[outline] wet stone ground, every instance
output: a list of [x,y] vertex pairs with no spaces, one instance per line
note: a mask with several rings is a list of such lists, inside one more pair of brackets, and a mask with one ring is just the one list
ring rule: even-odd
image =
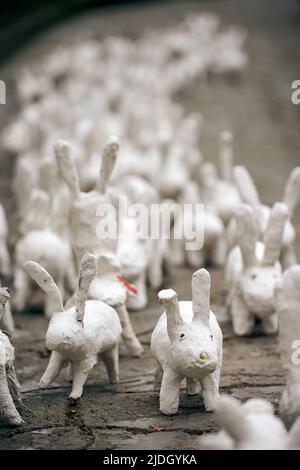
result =
[[[103,34],[114,32],[137,33],[146,26],[163,25],[175,21],[188,11],[214,11],[220,14],[225,24],[242,24],[250,30],[247,46],[251,64],[242,81],[232,84],[220,79],[209,82],[197,82],[180,98],[189,110],[201,110],[205,119],[201,147],[205,157],[215,159],[217,133],[224,128],[230,128],[236,135],[236,162],[246,164],[254,177],[263,201],[270,204],[281,198],[286,179],[290,171],[300,160],[299,107],[292,105],[290,99],[290,86],[292,81],[300,78],[300,10],[294,0],[219,1],[177,2],[173,5],[137,7],[118,12],[108,10],[86,15],[48,32],[27,47],[1,69],[1,78],[8,80],[8,89],[12,89],[12,78],[20,65],[39,56],[52,44],[66,40],[78,28],[99,31]],[[156,293],[150,292],[149,306],[144,311],[132,314],[133,325],[146,349],[142,359],[133,359],[127,356],[125,349],[121,347],[120,368],[121,382],[117,385],[109,385],[102,363],[96,367],[87,382],[82,399],[76,407],[70,406],[67,397],[71,389],[64,371],[48,390],[39,391],[38,382],[49,360],[45,355],[44,339],[47,323],[41,314],[32,312],[14,315],[19,332],[13,341],[16,351],[16,368],[22,386],[24,407],[22,413],[26,424],[16,429],[0,427],[0,449],[199,449],[199,435],[219,429],[212,414],[205,412],[199,396],[187,397],[182,389],[179,412],[174,418],[160,415],[157,394],[152,391],[152,376],[155,364],[150,351],[150,335],[161,310]],[[220,390],[243,400],[253,397],[262,397],[271,401],[276,409],[284,383],[276,337],[235,338],[224,311],[225,294],[222,271],[212,269],[212,306],[219,319],[224,335],[224,356]],[[13,204],[10,188],[13,160],[2,154],[0,159],[1,175],[0,197],[10,214],[11,229],[13,234]],[[191,274],[189,268],[169,271],[163,286],[175,288],[181,299],[189,299]],[[1,107],[0,124],[4,124],[8,117],[13,118],[15,107],[13,95],[6,108]],[[300,209],[294,219],[300,237]],[[297,250],[300,257],[300,245],[298,240]]]

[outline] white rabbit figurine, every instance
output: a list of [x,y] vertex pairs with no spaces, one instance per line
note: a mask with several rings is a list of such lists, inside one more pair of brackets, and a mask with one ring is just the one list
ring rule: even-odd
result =
[[[72,157],[70,144],[63,140],[58,140],[54,147],[54,150],[61,173],[71,193],[71,228],[72,242],[78,266],[85,253],[90,252],[94,254],[105,252],[116,252],[117,244],[117,237],[111,237],[101,238],[98,234],[97,226],[102,221],[98,212],[102,206],[114,203],[111,197],[107,192],[107,184],[114,167],[119,147],[119,144],[116,138],[112,137],[104,150],[100,172],[96,188],[89,192],[80,192],[79,179],[75,163]],[[116,220],[113,213],[107,223],[109,225],[116,226]]]
[[158,363],[154,381],[155,390],[160,386],[160,412],[170,415],[177,413],[179,404],[179,393],[182,380],[186,378],[188,392],[195,392],[197,384],[196,380],[200,381],[206,411],[213,410],[219,397],[219,384],[222,361],[222,333],[214,314],[210,309],[210,274],[204,269],[200,269],[193,274],[192,283],[192,301],[178,301],[176,292],[171,289],[160,291],[158,295],[165,308],[165,312],[160,318],[153,332],[151,340],[151,350]]
[[0,272],[4,275],[6,276],[10,274],[11,270],[10,265],[10,258],[7,246],[8,228],[8,226],[5,212],[3,207],[0,203]]
[[33,279],[46,293],[52,308],[52,315],[46,335],[46,346],[52,352],[48,366],[40,381],[40,388],[47,388],[59,373],[65,361],[71,362],[73,373],[73,383],[70,398],[79,399],[83,392],[83,388],[89,373],[98,362],[98,355],[102,358],[106,367],[109,378],[112,383],[119,381],[119,365],[118,348],[121,335],[121,327],[118,315],[112,307],[100,301],[86,300],[89,287],[96,274],[96,258],[88,253],[82,259],[79,272],[79,282],[76,297],[76,305],[68,310],[64,309],[61,295],[58,288],[53,279],[41,265],[33,261],[27,261],[23,266]]
[[280,405],[280,413],[283,420],[289,428],[300,415],[300,362],[299,358],[300,346],[300,265],[295,265],[290,268],[283,274],[282,279],[278,281],[275,291],[275,303],[279,318],[279,343],[282,365],[285,371],[286,377],[286,386],[282,394]]
[[[24,226],[24,235],[17,241],[15,253],[16,262],[14,283],[15,293],[14,305],[18,311],[22,311],[27,305],[41,302],[40,295],[36,300],[32,295],[34,291],[33,286],[23,268],[23,263],[28,260],[34,260],[43,264],[48,271],[56,278],[63,296],[66,285],[72,286],[74,280],[72,256],[69,245],[63,237],[56,233],[52,226],[53,222],[51,215],[51,204],[50,199],[47,193],[36,188],[32,193],[31,198],[31,207]],[[51,315],[51,307],[46,299],[44,311],[47,316]]]
[[[14,367],[14,361],[15,357],[14,353],[14,349],[6,335],[0,330],[0,420],[2,420],[10,425],[19,425],[23,423],[23,421],[16,408],[12,396],[21,405],[20,387]],[[6,304],[10,297],[9,293],[7,288],[0,288],[0,320],[1,320]]]
[[[285,225],[281,250],[280,256],[281,264],[285,270],[292,265],[297,264],[297,260],[294,247],[296,235],[295,230],[291,222],[294,212],[299,201],[300,193],[300,167],[295,167],[292,171],[287,181],[282,200],[287,206],[289,211],[289,217]],[[242,200],[253,208],[256,216],[260,232],[260,235],[264,233],[267,226],[271,208],[261,203],[257,190],[251,177],[247,169],[241,165],[234,167],[234,178],[240,193]],[[231,222],[228,227],[228,231],[227,235],[229,248],[235,245],[235,234],[234,222]]]
[[[213,210],[211,210],[211,206],[204,204],[204,211],[203,218],[197,217],[196,206],[203,203],[198,186],[194,181],[190,181],[183,190],[179,201],[181,205],[182,212],[175,211],[174,220],[174,238],[171,242],[172,250],[170,250],[170,262],[178,266],[183,265],[186,259],[190,267],[197,268],[209,262],[220,267],[224,265],[226,258],[226,242],[223,222],[217,213]],[[196,235],[196,230],[200,234],[201,229],[203,232],[204,240],[204,246],[200,249],[186,249],[185,244],[194,240],[189,239],[191,232]],[[178,234],[182,233],[182,237],[175,237],[176,232]]]
[[236,399],[230,396],[223,395],[217,403],[215,408],[215,412],[218,423],[223,427],[220,432],[204,436],[200,438],[200,443],[204,448],[212,450],[283,450],[300,448],[300,419],[295,425],[288,434],[281,420],[275,415],[271,404],[265,400],[255,398],[243,403]]
[[230,253],[227,268],[227,280],[230,287],[229,304],[235,334],[241,336],[252,334],[256,316],[262,320],[262,329],[267,334],[272,334],[278,331],[278,320],[274,303],[274,287],[277,280],[281,278],[282,270],[279,260],[280,252],[285,224],[288,218],[288,210],[286,205],[282,203],[276,203],[271,211],[267,227],[265,231],[263,244],[258,244],[258,230],[255,215],[250,206],[241,203],[235,214],[236,234],[237,247]]
[[[143,351],[143,347],[134,333],[126,306],[127,293],[125,287],[118,280],[116,276],[120,274],[121,266],[116,256],[118,238],[116,233],[110,237],[102,238],[98,236],[97,224],[105,218],[102,213],[102,219],[97,218],[98,210],[109,205],[113,210],[114,202],[112,197],[107,191],[107,184],[114,167],[119,147],[118,141],[112,137],[104,150],[98,183],[96,189],[87,193],[80,192],[78,175],[68,142],[61,140],[57,142],[54,148],[60,170],[70,190],[72,199],[71,216],[71,236],[77,262],[78,264],[86,252],[90,252],[96,257],[98,273],[91,286],[89,296],[97,300],[102,300],[115,308],[118,312],[123,330],[123,339],[129,351],[135,356],[140,356]],[[116,213],[111,210],[105,224],[117,227]],[[109,279],[109,289],[107,284]]]

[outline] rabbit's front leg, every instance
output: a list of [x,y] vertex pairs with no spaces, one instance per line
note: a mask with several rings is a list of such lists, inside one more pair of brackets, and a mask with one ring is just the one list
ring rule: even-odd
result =
[[216,371],[214,373],[210,374],[203,379],[201,381],[202,390],[202,394],[206,411],[211,411],[214,409],[216,401],[220,398],[219,395],[219,373],[220,372]]
[[101,354],[100,356],[104,363],[106,368],[109,379],[111,383],[118,383],[119,381],[119,348],[117,344],[116,346],[112,348],[112,349]]
[[241,295],[237,289],[234,294],[231,303],[231,312],[233,324],[233,329],[235,334],[239,336],[245,336],[251,334],[254,326],[254,316],[250,312]]
[[41,379],[39,384],[40,388],[44,389],[48,387],[50,383],[54,380],[59,373],[61,369],[63,362],[63,356],[59,353],[57,351],[53,351],[50,358],[49,363]]
[[90,372],[97,361],[95,358],[92,365],[90,360],[88,364],[84,361],[81,361],[77,363],[74,364],[73,381],[71,395],[70,393],[69,398],[76,400],[80,398],[82,396],[83,390],[84,385],[88,377],[89,373]]
[[179,404],[179,400],[180,386],[183,379],[183,376],[178,375],[178,373],[169,367],[165,367],[163,373],[162,382],[160,392],[160,410],[163,414],[170,415],[176,414],[178,410]]
[[263,318],[262,323],[262,328],[265,334],[275,334],[278,330],[278,317],[277,313],[275,313],[267,317]]

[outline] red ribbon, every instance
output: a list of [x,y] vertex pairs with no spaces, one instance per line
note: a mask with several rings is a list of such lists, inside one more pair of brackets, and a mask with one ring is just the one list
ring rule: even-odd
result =
[[117,275],[117,278],[127,289],[129,291],[134,295],[137,295],[138,293],[138,291],[134,285],[129,283],[123,276],[119,275]]

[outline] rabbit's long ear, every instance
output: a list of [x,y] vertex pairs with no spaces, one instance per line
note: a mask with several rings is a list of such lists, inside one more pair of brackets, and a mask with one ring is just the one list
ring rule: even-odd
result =
[[287,181],[285,188],[283,201],[287,206],[289,210],[290,214],[291,218],[292,217],[300,198],[300,167],[295,167],[292,171]]
[[229,131],[221,131],[219,138],[219,147],[220,145],[219,154],[219,159],[220,175],[222,179],[229,183],[231,183],[233,179],[233,134]]
[[28,273],[31,277],[39,286],[51,299],[51,303],[54,311],[63,311],[64,309],[61,295],[57,286],[53,279],[47,271],[38,263],[34,261],[28,261],[23,263],[23,267]]
[[243,410],[242,404],[234,398],[229,396],[223,395],[216,403],[215,407],[215,411],[216,417],[218,422],[222,427],[233,439],[237,443],[242,442],[245,438],[246,440],[249,433],[248,421],[246,413]]
[[100,173],[97,185],[97,189],[100,193],[105,194],[106,190],[109,179],[114,168],[118,153],[119,147],[119,142],[116,137],[112,136],[107,144],[104,149],[102,158],[102,162],[101,166]]
[[200,269],[194,273],[192,277],[192,305],[194,317],[194,320],[199,320],[205,323],[209,323],[210,313],[210,287],[211,281],[209,272],[205,269]]
[[258,193],[252,178],[246,167],[242,166],[234,166],[233,172],[234,180],[238,188],[241,197],[244,203],[248,204],[254,208],[261,206],[261,204]]
[[79,278],[77,291],[76,298],[76,312],[77,320],[82,322],[84,317],[85,311],[85,304],[87,297],[88,292],[90,285],[94,278],[96,274],[96,260],[94,256],[90,254],[85,254],[81,261],[79,273]]
[[74,198],[78,197],[80,193],[80,188],[78,174],[73,158],[71,154],[71,149],[70,144],[66,141],[59,139],[54,146],[54,149],[58,165],[61,173],[65,181],[68,186],[73,197]]
[[242,254],[243,259],[244,267],[252,266],[257,264],[256,249],[256,243],[258,236],[257,222],[256,221],[253,210],[250,206],[245,204],[241,204],[237,209],[234,216],[236,223],[236,239],[237,243],[240,247]]
[[264,240],[265,250],[263,260],[263,265],[273,265],[279,259],[283,236],[285,224],[288,219],[289,214],[287,206],[283,203],[276,203],[273,207],[270,214],[267,227],[264,236]]
[[167,329],[169,338],[171,342],[175,339],[178,333],[178,330],[183,323],[183,321],[181,317],[180,312],[177,294],[174,290],[170,289],[161,290],[158,294],[159,301],[162,302],[165,308],[167,319]]
[[275,289],[275,304],[276,310],[279,316],[279,341],[282,363],[285,369],[294,368],[300,368],[292,361],[293,357],[291,347],[299,340],[300,336],[300,265],[295,265],[285,271],[281,279],[277,283]]

